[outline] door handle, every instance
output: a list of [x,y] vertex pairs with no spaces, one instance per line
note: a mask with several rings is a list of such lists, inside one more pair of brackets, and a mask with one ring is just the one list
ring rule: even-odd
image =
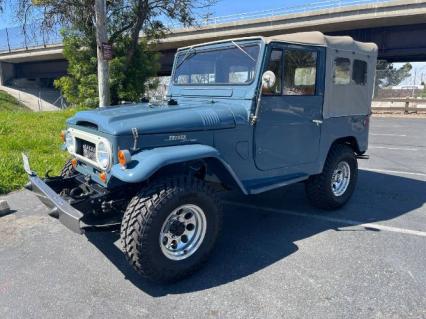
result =
[[323,122],[322,120],[314,120],[316,119],[312,120],[312,122],[316,124],[318,126],[324,123]]

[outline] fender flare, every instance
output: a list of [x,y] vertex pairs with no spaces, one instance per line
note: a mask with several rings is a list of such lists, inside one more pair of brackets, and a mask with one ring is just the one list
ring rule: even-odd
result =
[[188,145],[161,147],[143,151],[132,155],[132,160],[124,169],[118,164],[113,165],[111,169],[111,175],[120,180],[127,183],[139,183],[145,181],[161,168],[172,164],[181,163],[189,161],[210,158],[217,158],[235,181],[243,193],[247,194],[247,191],[231,167],[221,158],[218,150],[211,146],[198,144],[192,144]]

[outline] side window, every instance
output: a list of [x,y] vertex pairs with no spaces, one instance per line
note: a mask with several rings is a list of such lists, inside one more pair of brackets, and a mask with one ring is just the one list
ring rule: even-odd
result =
[[367,64],[365,61],[359,60],[354,60],[353,64],[353,68],[352,79],[353,80],[355,84],[361,85],[365,85],[367,81]]
[[334,62],[334,84],[341,85],[345,85],[349,84],[351,79],[350,72],[350,60],[347,58],[336,58]]
[[282,89],[282,85],[281,81],[282,77],[282,54],[283,56],[282,50],[274,49],[271,52],[269,63],[267,69],[264,71],[271,71],[275,74],[276,78],[276,81],[275,86],[269,89],[265,88],[262,88],[262,94],[267,95],[281,95]]
[[317,52],[301,50],[288,50],[285,52],[284,67],[284,87],[283,94],[286,95],[309,95],[307,96],[315,95],[316,83],[317,57]]

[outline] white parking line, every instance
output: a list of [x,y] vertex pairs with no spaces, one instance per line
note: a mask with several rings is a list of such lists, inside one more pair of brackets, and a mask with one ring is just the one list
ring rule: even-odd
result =
[[386,136],[401,137],[405,137],[408,135],[402,134],[392,134],[376,133],[370,133],[370,135],[375,136]]
[[408,151],[420,151],[420,149],[418,148],[413,148],[397,147],[393,147],[379,146],[371,145],[370,144],[369,149],[382,149],[391,150]]
[[366,168],[360,167],[361,170],[376,172],[383,173],[397,174],[406,175],[410,175],[426,177],[426,173],[412,172],[406,171],[392,170],[380,169]]
[[287,215],[311,218],[341,224],[345,224],[349,226],[356,226],[383,231],[393,232],[398,233],[417,236],[426,237],[426,232],[395,227],[382,225],[374,223],[364,223],[357,221],[346,219],[342,219],[323,215],[319,215],[300,212],[296,212],[287,210],[256,206],[254,205],[235,202],[229,201],[224,201],[224,203],[229,205],[256,210],[260,210]]

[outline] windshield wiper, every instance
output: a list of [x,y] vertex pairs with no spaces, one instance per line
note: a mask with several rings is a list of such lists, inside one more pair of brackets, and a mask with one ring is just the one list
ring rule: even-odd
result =
[[231,41],[236,47],[246,55],[254,62],[256,62],[256,59],[254,58],[246,51],[239,45],[236,42],[232,41]]
[[[187,51],[184,57],[183,58],[176,67],[175,69],[177,70],[187,59],[192,57],[196,54],[196,50],[191,46]],[[191,51],[193,51],[193,52],[190,56]]]

